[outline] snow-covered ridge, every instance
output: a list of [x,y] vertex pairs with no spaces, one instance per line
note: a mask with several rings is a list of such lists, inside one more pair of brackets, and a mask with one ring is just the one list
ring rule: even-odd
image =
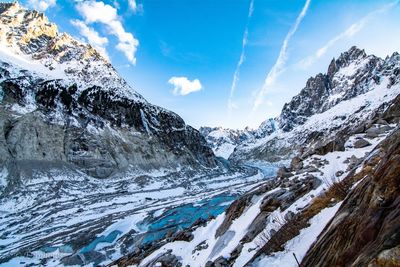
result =
[[200,132],[205,138],[210,147],[212,148],[216,156],[222,157],[226,159],[232,154],[236,146],[242,143],[247,142],[253,141],[256,137],[256,131],[248,128],[241,130],[226,129],[221,127],[201,127],[199,130]]
[[251,129],[248,127],[242,130],[238,130],[230,129],[219,127],[202,127],[199,129],[200,133],[204,136],[207,141],[209,145],[213,150],[216,156],[219,156],[228,159],[238,145],[250,143],[254,143],[255,141],[271,134],[276,131],[278,126],[276,119],[268,119],[261,124],[257,129]]
[[[302,260],[320,262],[309,266],[322,266],[327,254],[334,266],[342,266],[343,259],[337,257],[335,249],[343,249],[342,255],[346,255],[347,249],[343,242],[351,241],[353,246],[361,249],[353,251],[352,258],[345,258],[346,262],[356,262],[366,250],[361,245],[368,241],[379,254],[379,259],[388,266],[393,259],[386,252],[396,250],[399,241],[391,242],[391,230],[399,226],[383,226],[373,218],[381,216],[384,223],[391,213],[381,212],[391,205],[393,213],[397,212],[398,191],[388,190],[377,177],[385,176],[398,188],[398,176],[394,174],[398,168],[397,160],[387,161],[388,155],[397,159],[399,154],[400,88],[400,56],[396,53],[384,60],[365,55],[361,50],[350,49],[356,54],[341,56],[335,64],[343,62],[344,72],[339,68],[327,72],[338,81],[337,86],[342,86],[343,98],[324,110],[323,105],[303,121],[297,122],[291,130],[279,128],[271,134],[254,142],[239,146],[232,156],[241,156],[244,161],[257,159],[266,161],[277,156],[292,158],[290,166],[281,168],[276,178],[252,190],[231,205],[225,213],[203,225],[196,226],[187,234],[190,238],[163,243],[148,253],[138,266],[168,266],[172,262],[190,266],[276,266],[293,267],[301,265]],[[366,218],[361,226],[353,219],[361,214],[360,209],[366,212]],[[360,233],[371,233],[376,232],[365,241]],[[379,197],[389,192],[397,195],[393,198]],[[336,229],[334,236],[320,234]],[[308,86],[302,96],[315,87]],[[347,240],[333,245],[332,240]],[[339,227],[341,221],[346,221],[346,226]],[[375,255],[369,255],[368,262],[374,259]],[[378,244],[391,244],[387,247],[382,247]],[[324,246],[314,247],[321,242]],[[371,64],[375,59],[377,64]],[[375,209],[380,211],[368,212]]]
[[319,74],[309,79],[305,87],[288,103],[284,106],[281,114],[276,119],[278,126],[274,132],[252,143],[246,143],[238,146],[230,158],[234,160],[265,159],[263,160],[279,161],[300,150],[311,148],[306,144],[312,140],[316,141],[311,146],[320,146],[324,145],[322,141],[328,142],[335,138],[336,134],[349,127],[353,127],[372,116],[380,106],[391,101],[400,93],[400,55],[396,53],[389,57],[381,59],[373,55],[367,55],[363,50],[353,47],[348,51],[341,54],[337,60],[333,59],[326,74]]
[[[150,170],[169,166],[175,168],[182,166],[217,167],[214,154],[198,131],[188,125],[176,114],[148,102],[122,79],[111,64],[89,45],[76,40],[65,33],[59,33],[55,24],[51,23],[43,13],[26,9],[16,2],[0,4],[0,114],[4,110],[4,116],[0,117],[0,122],[8,125],[9,117],[19,118],[3,129],[8,132],[5,137],[16,135],[9,140],[3,140],[11,150],[4,149],[0,157],[6,162],[10,160],[59,160],[73,164],[88,174],[97,177],[107,177],[126,168],[143,169]],[[22,128],[30,128],[29,133],[37,131],[36,137],[29,138],[27,133],[23,138],[19,138]],[[42,151],[42,145],[50,138],[52,142],[48,148],[52,153]],[[50,135],[60,131],[55,137]],[[59,146],[65,146],[62,151]]]
[[111,90],[124,97],[137,101],[145,102],[144,98],[131,87],[118,74],[111,64],[97,51],[91,46],[75,39],[66,33],[59,33],[56,25],[50,22],[43,13],[32,10],[28,10],[21,6],[17,1],[13,3],[0,3],[0,57],[3,61],[15,64],[24,69],[32,69],[33,66],[38,75],[48,77],[54,79],[62,79],[67,83],[76,83],[79,90],[89,86],[97,85],[103,87],[103,90]]

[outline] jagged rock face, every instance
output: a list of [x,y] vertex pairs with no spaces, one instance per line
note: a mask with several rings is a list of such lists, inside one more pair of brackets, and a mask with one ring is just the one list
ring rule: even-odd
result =
[[334,217],[317,239],[316,243],[310,248],[300,266],[398,266],[400,262],[400,190],[400,131],[397,131],[380,145],[379,163],[373,167],[372,173],[364,178],[348,196]]
[[206,138],[207,142],[214,152],[217,155],[228,159],[231,154],[234,150],[236,146],[243,144],[255,142],[256,140],[264,137],[271,134],[277,130],[277,123],[275,119],[268,119],[261,124],[256,130],[251,129],[248,127],[242,130],[238,130],[228,129],[220,127],[201,127],[199,130],[202,135]]
[[309,79],[304,87],[299,94],[292,99],[289,103],[285,104],[279,118],[280,126],[283,131],[290,131],[297,125],[303,124],[311,116],[317,113],[322,113],[343,100],[348,100],[366,92],[370,89],[369,83],[372,81],[379,85],[382,70],[383,60],[372,55],[368,56],[364,51],[352,46],[349,51],[342,53],[337,60],[333,59],[330,64],[326,74],[321,73]]
[[38,64],[32,64],[28,65],[31,69],[56,79],[63,79],[67,84],[76,83],[79,90],[95,85],[102,86],[104,90],[113,91],[128,98],[139,101],[146,102],[146,100],[138,93],[133,90],[118,74],[109,61],[88,44],[83,43],[74,39],[66,33],[59,33],[56,25],[50,22],[44,14],[33,10],[27,10],[16,3],[2,3],[0,7],[0,39],[1,47],[11,53],[32,59]]
[[200,132],[205,138],[210,147],[211,147],[216,155],[227,159],[234,150],[236,146],[242,143],[254,141],[256,132],[253,130],[247,128],[243,130],[225,129],[221,127],[201,127],[199,130]]
[[337,60],[333,59],[326,74],[319,74],[307,81],[306,85],[299,94],[283,107],[281,115],[276,118],[277,124],[276,130],[268,134],[255,144],[244,144],[238,145],[229,160],[240,162],[254,160],[276,161],[287,160],[298,152],[306,156],[312,153],[325,154],[334,150],[343,150],[343,141],[350,134],[360,130],[364,123],[386,109],[391,101],[398,95],[400,76],[400,55],[396,53],[389,57],[382,59],[372,55],[368,55],[362,50],[352,46],[349,51],[342,53]]
[[[0,156],[1,165],[18,166],[23,169],[27,161],[57,161],[77,167],[91,176],[103,178],[130,167],[145,170],[164,168],[213,168],[217,166],[217,162],[212,151],[198,131],[188,125],[176,114],[148,103],[123,80],[106,60],[90,47],[58,33],[55,25],[48,22],[47,18],[41,13],[25,10],[16,3],[0,5],[0,39],[8,43],[7,50],[13,55],[17,54],[30,58],[33,65],[43,68],[29,70],[6,56],[0,54],[0,110],[1,140],[4,152]],[[56,79],[51,69],[60,67],[63,72],[62,79]],[[92,84],[95,79],[101,81]]]
[[276,131],[278,127],[276,119],[272,118],[270,118],[261,123],[261,124],[257,129],[255,135],[258,138],[262,138],[266,136],[270,135]]

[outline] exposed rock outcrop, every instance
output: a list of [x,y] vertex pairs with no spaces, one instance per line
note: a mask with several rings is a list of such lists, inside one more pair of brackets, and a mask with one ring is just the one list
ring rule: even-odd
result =
[[0,163],[8,169],[12,166],[17,166],[10,180],[19,178],[18,170],[27,169],[34,166],[31,161],[57,162],[61,164],[71,165],[94,177],[104,178],[129,168],[147,170],[165,168],[174,169],[183,167],[199,169],[216,168],[218,163],[202,135],[196,130],[188,125],[176,114],[148,103],[121,78],[108,61],[89,46],[57,32],[57,28],[41,13],[26,10],[17,3],[10,3],[1,5],[0,39],[8,46],[10,54],[28,56],[38,68],[27,70],[25,66],[9,58],[0,58],[0,112],[1,138],[3,152],[0,156]]
[[348,196],[334,217],[310,249],[302,262],[301,266],[398,266],[400,262],[399,250],[400,240],[400,131],[398,130],[379,147],[379,162],[374,166],[368,166],[364,167],[373,168],[372,172],[366,176],[362,180]]

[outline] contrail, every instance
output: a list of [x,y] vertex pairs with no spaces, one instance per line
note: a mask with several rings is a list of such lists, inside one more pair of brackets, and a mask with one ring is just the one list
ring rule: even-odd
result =
[[241,54],[234,73],[231,87],[230,91],[230,95],[228,101],[228,106],[229,110],[233,109],[235,106],[232,101],[236,88],[237,82],[239,78],[239,74],[241,66],[243,63],[245,59],[245,48],[247,43],[248,35],[248,27],[250,19],[252,16],[254,9],[254,0],[251,0],[249,8],[247,21],[242,41],[242,49]]
[[259,91],[253,105],[253,112],[262,102],[265,94],[270,86],[274,83],[276,79],[284,69],[287,59],[287,49],[289,41],[296,32],[299,26],[306,14],[310,4],[311,0],[307,0],[296,20],[294,24],[286,36],[281,47],[279,55],[275,63],[269,72],[264,82],[263,87]]
[[302,68],[307,68],[315,62],[324,55],[330,48],[343,39],[352,37],[353,36],[364,28],[367,23],[373,18],[384,13],[399,4],[400,0],[398,0],[383,6],[380,9],[372,11],[363,17],[358,21],[349,26],[347,29],[331,39],[323,46],[318,49],[314,54],[301,60],[298,65]]

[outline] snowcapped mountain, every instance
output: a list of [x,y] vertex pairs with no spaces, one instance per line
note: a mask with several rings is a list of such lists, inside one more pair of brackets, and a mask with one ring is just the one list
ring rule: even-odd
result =
[[238,162],[287,162],[286,166],[279,169],[276,178],[264,182],[233,202],[224,213],[207,221],[195,224],[189,229],[176,234],[172,239],[154,244],[150,249],[128,255],[115,262],[121,266],[136,264],[140,266],[256,266],[280,267],[311,266],[395,266],[399,265],[398,248],[400,244],[398,237],[400,200],[399,159],[400,153],[400,55],[396,53],[384,59],[369,55],[355,46],[330,63],[327,74],[319,74],[309,79],[300,93],[284,106],[281,115],[271,123],[277,126],[270,134],[256,140],[238,145],[229,159]]
[[1,156],[2,164],[18,171],[26,160],[56,161],[60,164],[72,164],[82,171],[94,177],[106,177],[130,168],[138,169],[181,168],[215,168],[217,163],[211,150],[197,130],[189,126],[176,114],[149,103],[120,77],[110,63],[89,45],[78,41],[65,33],[59,33],[55,24],[49,22],[45,14],[25,9],[16,2],[0,4],[0,61],[0,68],[2,124],[4,150]]
[[47,79],[60,79],[66,84],[76,84],[79,92],[89,86],[100,86],[105,90],[111,91],[121,96],[132,100],[146,102],[143,97],[132,89],[118,74],[108,60],[103,57],[90,45],[76,40],[66,33],[59,33],[56,25],[50,22],[43,13],[23,8],[18,2],[13,3],[0,3],[0,42],[2,59],[11,61],[16,65],[23,69],[32,70],[34,69],[38,76]]
[[[378,93],[379,88],[385,87],[389,88],[398,83],[399,54],[395,53],[384,60],[373,55],[367,55],[364,50],[360,50],[356,47],[352,47],[347,51],[341,54],[338,58],[332,60],[325,75],[321,73],[309,79],[303,89],[290,102],[285,104],[280,115],[276,118],[267,119],[255,130],[249,130],[239,131],[227,129],[219,130],[225,137],[217,138],[209,135],[210,131],[200,131],[205,137],[207,141],[217,155],[221,155],[219,151],[224,151],[223,155],[234,161],[253,161],[264,160],[275,162],[290,158],[289,151],[303,150],[302,142],[306,142],[308,138],[318,138],[311,135],[333,135],[332,131],[339,132],[338,123],[354,124],[354,121],[347,121],[349,114],[356,120],[357,115],[352,115],[356,110],[360,114],[365,108],[369,113],[377,107],[373,105],[372,100],[365,99],[350,106],[351,99],[371,91]],[[346,106],[334,114],[331,110],[332,122],[328,122],[326,118],[320,115],[319,122],[325,125],[312,125],[310,129],[304,126],[312,123],[311,117],[317,114],[329,114],[329,110],[344,101],[350,101],[340,105],[340,107]],[[236,138],[231,136],[241,135],[242,131],[247,138]],[[292,130],[301,125],[296,131],[302,133],[293,135]],[[387,101],[380,98],[374,104]],[[394,95],[381,95],[390,99]],[[388,93],[394,92],[389,89]],[[289,136],[294,136],[290,140]],[[310,131],[311,129],[319,131]]]
[[233,152],[236,146],[242,143],[254,140],[256,132],[252,130],[248,129],[241,130],[225,129],[221,127],[201,127],[199,130],[201,134],[205,137],[209,145],[213,150],[215,155],[223,158],[228,159]]
[[219,127],[202,127],[199,129],[200,133],[204,136],[207,141],[209,145],[213,150],[216,156],[219,156],[228,159],[238,145],[243,144],[250,143],[254,143],[258,139],[262,138],[273,133],[277,128],[277,123],[275,119],[268,119],[261,124],[256,130],[251,129],[247,127],[243,130],[238,130],[230,129]]
[[229,159],[234,161],[263,160],[275,162],[288,159],[295,154],[302,151],[311,151],[317,148],[323,150],[333,146],[344,147],[344,137],[351,128],[361,127],[365,121],[375,113],[377,109],[381,109],[398,94],[397,90],[399,79],[400,56],[397,52],[385,59],[381,59],[373,55],[367,55],[364,50],[353,47],[341,54],[338,59],[333,59],[326,74],[319,74],[309,79],[303,89],[289,103],[285,104],[280,115],[276,118],[277,124],[276,131],[252,144],[239,145]]

